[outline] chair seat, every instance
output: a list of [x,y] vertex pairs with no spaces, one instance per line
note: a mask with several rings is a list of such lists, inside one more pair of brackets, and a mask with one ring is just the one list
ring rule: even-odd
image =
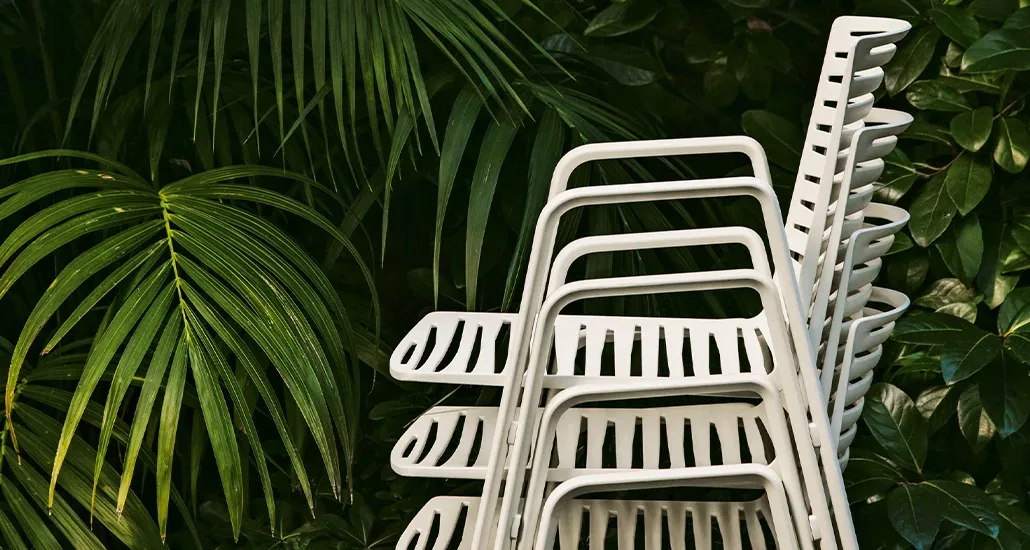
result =
[[[563,414],[553,445],[552,460],[547,480],[553,482],[564,481],[576,476],[622,469],[661,469],[748,463],[768,464],[774,459],[762,405],[743,402],[645,408],[573,408]],[[489,443],[494,436],[498,410],[494,407],[455,407],[441,406],[430,409],[412,423],[395,445],[391,454],[391,466],[398,474],[417,477],[484,479],[487,471]]]
[[[620,317],[577,315],[563,315],[558,318],[555,329],[554,361],[544,381],[544,388],[565,388],[583,384],[624,383],[626,379],[641,380],[740,372],[768,373],[771,369],[771,359],[766,344],[767,325],[765,317],[718,319],[674,319],[647,317]],[[391,374],[398,380],[483,386],[503,386],[513,358],[511,352],[511,328],[517,320],[517,314],[462,312],[435,312],[427,315],[408,333],[395,350],[390,361]]]
[[[769,505],[766,497],[754,500],[742,501],[693,501],[578,499],[564,509],[559,519],[555,548],[562,550],[576,550],[580,548],[616,548],[620,550],[634,550],[638,548],[670,548],[674,550],[724,548],[749,548],[760,550],[773,547]],[[397,550],[466,550],[470,548],[474,525],[480,502],[478,497],[443,496],[431,499],[414,517],[402,534],[396,546]]]

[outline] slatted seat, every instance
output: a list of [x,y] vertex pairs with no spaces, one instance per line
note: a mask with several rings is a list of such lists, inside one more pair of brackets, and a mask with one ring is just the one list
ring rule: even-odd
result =
[[[721,372],[752,372],[752,364],[766,372],[764,340],[768,331],[764,316],[736,319],[690,319],[564,315],[559,317],[555,329],[555,359],[543,385],[550,389],[571,387],[577,385],[611,382],[621,383],[627,379],[673,378],[710,375],[709,367],[719,367]],[[486,345],[497,340],[497,315],[477,325],[470,321],[460,328],[451,320],[435,326],[437,343],[433,353],[422,362],[418,347],[409,357],[409,380],[420,380],[421,375],[439,380],[454,370],[452,380],[458,383],[471,372],[484,381],[482,385],[502,385],[512,358],[510,352],[497,361],[495,351]],[[443,350],[454,353],[449,363]],[[710,360],[713,353],[720,361]],[[469,355],[478,349],[478,357]]]
[[[577,499],[562,511],[557,522],[557,549],[571,550],[602,548],[605,540],[619,540],[621,547],[633,548],[632,543],[643,538],[644,548],[668,548],[675,550],[712,547],[765,549],[774,547],[770,507],[766,497],[748,501],[701,501],[606,499]],[[475,519],[479,508],[479,497],[437,497],[422,508],[400,537],[397,548],[424,550],[470,550]]]
[[[661,469],[747,463],[770,464],[775,458],[762,408],[748,403],[721,403],[653,408],[575,408],[565,412],[551,445],[553,455],[545,481],[554,482],[613,469]],[[410,476],[471,479],[485,479],[487,458],[483,443],[492,437],[497,415],[496,407],[439,407],[420,417],[403,435],[390,458],[395,472]]]

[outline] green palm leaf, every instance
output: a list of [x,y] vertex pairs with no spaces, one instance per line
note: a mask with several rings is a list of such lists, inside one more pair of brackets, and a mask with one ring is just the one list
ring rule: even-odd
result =
[[[105,530],[132,548],[162,548],[157,526],[139,499],[131,490],[126,492],[123,507],[116,507],[115,468],[110,463],[97,461],[97,454],[84,440],[77,438],[67,460],[67,467],[48,512],[48,482],[43,472],[52,468],[61,423],[43,409],[61,412],[69,405],[72,397],[68,392],[44,384],[51,376],[39,371],[58,369],[64,361],[51,360],[34,369],[27,365],[30,372],[17,392],[16,412],[10,420],[5,420],[4,436],[13,425],[17,425],[21,451],[18,455],[0,435],[0,490],[7,511],[0,511],[0,544],[7,548],[55,548],[106,549],[98,535]],[[100,427],[102,415],[97,404],[90,404],[85,416],[91,425]],[[91,491],[90,479],[95,469],[100,470],[100,492]],[[191,531],[196,532],[189,511],[176,504]],[[85,358],[83,354],[71,353],[59,358],[73,364]],[[6,352],[13,347],[0,338],[0,359],[10,359]],[[124,442],[125,425],[121,424],[114,428],[115,438]],[[98,526],[82,512],[88,509],[93,510]],[[153,457],[147,452],[145,463],[153,471]]]
[[[134,177],[75,169],[43,174],[8,186],[0,210],[10,215],[32,208],[50,193],[99,187],[100,191],[63,198],[28,216],[0,245],[0,288],[9,288],[28,271],[63,245],[87,238],[96,243],[74,256],[40,298],[14,347],[6,387],[6,431],[15,450],[32,454],[49,445],[53,453],[39,465],[52,470],[44,501],[62,514],[62,487],[104,522],[109,512],[126,512],[133,501],[131,486],[138,457],[148,455],[145,436],[161,393],[165,393],[156,425],[157,532],[162,538],[168,529],[170,500],[178,499],[170,478],[183,406],[194,408],[204,420],[191,434],[208,439],[222,484],[232,529],[238,536],[244,525],[245,468],[254,463],[272,525],[276,518],[276,496],[262,441],[251,414],[256,398],[272,420],[290,459],[290,467],[312,508],[315,500],[306,465],[273,385],[261,364],[266,358],[285,383],[285,399],[294,403],[316,443],[333,490],[339,496],[344,475],[337,449],[342,444],[348,484],[356,451],[358,415],[357,350],[350,317],[334,287],[309,254],[281,229],[249,211],[244,204],[294,214],[326,231],[346,249],[372,289],[372,276],[355,246],[337,227],[311,208],[283,194],[263,188],[234,183],[238,179],[278,177],[320,192],[325,189],[300,174],[254,166],[225,168],[197,174],[154,191]],[[65,422],[49,434],[53,441],[39,441],[40,431],[18,424],[15,411],[19,394],[29,381],[22,374],[26,358],[47,326],[57,326],[44,351],[52,350],[91,312],[106,306],[104,317],[88,350],[51,362],[36,380],[73,377],[79,383],[68,399]],[[84,453],[76,434],[83,419],[101,429],[97,449]],[[120,478],[110,472],[107,457],[112,437],[127,447]],[[101,382],[109,387],[101,412],[94,396]],[[133,424],[119,428],[122,411],[127,408]],[[129,386],[142,383],[142,389],[129,400]],[[378,301],[372,293],[373,312],[378,319]]]

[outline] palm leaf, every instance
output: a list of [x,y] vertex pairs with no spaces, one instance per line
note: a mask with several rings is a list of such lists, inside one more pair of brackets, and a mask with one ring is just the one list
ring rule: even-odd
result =
[[439,270],[442,234],[447,208],[459,166],[464,155],[465,149],[473,127],[482,107],[482,102],[474,88],[466,87],[459,94],[452,107],[445,134],[440,163],[438,182],[438,193],[434,239],[433,273],[434,277],[434,301],[438,301],[439,291]]
[[[157,526],[133,491],[126,491],[123,508],[116,508],[115,468],[107,462],[100,462],[101,490],[94,495],[89,480],[97,464],[95,451],[83,440],[76,438],[72,452],[68,456],[68,466],[53,501],[52,509],[48,512],[48,482],[43,472],[52,468],[61,423],[42,409],[47,408],[59,413],[70,403],[71,393],[45,385],[46,376],[28,376],[18,392],[17,411],[9,422],[17,425],[22,450],[17,456],[0,435],[0,489],[8,514],[0,511],[0,544],[7,548],[65,548],[102,549],[106,547],[97,535],[106,530],[131,548],[162,548]],[[100,427],[102,414],[97,404],[91,404],[87,416],[91,425]],[[5,356],[12,346],[0,339],[0,356]],[[124,424],[114,430],[116,439],[124,440]],[[192,519],[181,505],[179,509],[194,532]],[[94,510],[98,525],[83,513],[87,508]],[[83,355],[72,353],[67,358],[74,364]],[[148,468],[153,468],[153,458],[147,453]],[[27,366],[34,374],[44,368]]]
[[[232,530],[238,535],[243,527],[246,456],[252,457],[272,523],[276,515],[276,496],[259,433],[250,415],[258,397],[275,424],[295,476],[313,509],[314,497],[306,466],[273,386],[261,364],[267,359],[285,383],[285,399],[295,404],[316,443],[333,489],[339,495],[343,477],[336,444],[342,443],[348,482],[356,453],[359,393],[356,374],[343,367],[358,364],[351,319],[331,283],[311,257],[281,229],[238,205],[245,203],[295,214],[325,230],[346,249],[372,288],[372,276],[354,245],[336,226],[309,207],[273,190],[233,183],[237,179],[277,177],[302,184],[313,193],[326,190],[300,174],[253,166],[203,172],[155,190],[133,177],[86,170],[66,170],[35,176],[4,189],[0,216],[9,216],[31,208],[53,192],[74,193],[26,217],[0,245],[0,288],[7,288],[62,245],[87,237],[96,243],[73,258],[39,300],[15,347],[6,385],[6,432],[16,450],[32,453],[39,450],[39,430],[19,428],[12,415],[20,391],[28,382],[21,375],[25,359],[46,326],[59,325],[43,351],[53,350],[88,313],[107,306],[90,348],[54,362],[35,380],[75,378],[79,382],[68,400],[65,422],[51,433],[53,457],[40,463],[52,469],[45,503],[62,514],[62,487],[73,487],[75,500],[90,508],[103,521],[109,511],[127,513],[137,458],[147,454],[145,435],[160,393],[165,392],[157,427],[157,524],[154,532],[164,536],[168,529],[169,505],[175,494],[170,475],[183,404],[193,407],[204,423],[192,431],[194,441],[208,440],[222,482]],[[80,422],[98,406],[93,396],[101,382],[109,385],[106,402],[94,420],[101,431],[97,450],[88,452],[90,466],[85,466],[77,435]],[[108,481],[107,451],[112,437],[127,444],[121,480]],[[145,363],[148,367],[138,399],[126,399],[128,389]],[[132,426],[117,435],[121,410],[134,406]],[[372,292],[373,312],[378,319],[378,301]],[[80,290],[99,278],[88,293]],[[238,367],[234,373],[229,360],[235,357]],[[237,425],[246,442],[237,441]],[[101,191],[75,194],[79,189]]]
[[465,258],[466,262],[466,305],[470,311],[475,309],[479,276],[479,267],[487,224],[501,167],[518,129],[518,122],[497,122],[488,128],[484,137],[472,183],[469,200]]

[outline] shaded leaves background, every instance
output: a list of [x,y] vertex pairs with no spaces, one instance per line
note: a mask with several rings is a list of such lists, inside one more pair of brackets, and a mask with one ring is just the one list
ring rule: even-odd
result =
[[[904,205],[913,215],[877,283],[907,292],[915,301],[879,366],[846,476],[862,547],[1020,548],[1030,541],[1026,478],[1030,453],[1030,293],[1021,276],[1030,267],[1029,116],[1030,8],[1019,0],[804,1],[800,0],[391,0],[104,0],[0,0],[0,145],[7,160],[0,163],[0,347],[6,394],[0,470],[0,542],[14,548],[160,547],[162,535],[175,547],[386,548],[424,499],[461,485],[395,477],[388,467],[389,448],[410,420],[431,404],[491,398],[477,389],[398,384],[385,373],[391,345],[430,309],[513,310],[532,232],[556,159],[574,145],[597,141],[748,133],[767,148],[780,197],[789,198],[828,30],[834,17],[854,13],[906,18],[914,27],[888,68],[879,104],[917,113],[879,184],[877,200]],[[562,227],[562,237],[748,221],[748,204],[706,204],[589,209]],[[742,159],[716,157],[668,163],[603,163],[577,174],[576,185],[737,174]],[[592,256],[579,270],[599,276],[731,265],[734,254],[639,253]],[[627,299],[589,306],[594,312],[717,312],[749,305],[721,297],[699,300]]]

